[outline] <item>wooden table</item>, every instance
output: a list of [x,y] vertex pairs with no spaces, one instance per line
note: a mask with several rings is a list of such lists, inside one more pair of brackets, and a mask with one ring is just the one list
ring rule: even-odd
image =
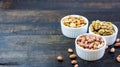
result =
[[[114,24],[120,29],[120,1],[118,0],[109,0],[111,1],[103,0],[96,0],[92,1],[88,0],[84,1],[85,0],[40,0],[42,1],[36,0],[10,0],[9,2],[1,0],[0,3],[0,8],[1,6],[0,13],[0,67],[73,67],[70,62],[72,61],[67,57],[69,57],[69,53],[67,51],[68,48],[72,48],[74,51],[74,53],[76,53],[74,43],[75,39],[68,38],[64,36],[61,32],[60,23],[60,19],[64,16],[72,14],[75,14],[82,15],[88,18],[90,23],[94,20],[101,20],[110,21]],[[110,46],[106,51],[104,57],[98,61],[90,62],[83,60],[78,57],[77,58],[78,63],[80,67],[119,67],[120,63],[116,61],[115,57],[119,54],[120,54],[120,48],[116,48],[116,52],[112,54],[109,53],[109,49],[113,46]],[[56,60],[57,55],[62,55],[64,59],[65,60],[61,63]],[[117,36],[120,37],[120,31]]]

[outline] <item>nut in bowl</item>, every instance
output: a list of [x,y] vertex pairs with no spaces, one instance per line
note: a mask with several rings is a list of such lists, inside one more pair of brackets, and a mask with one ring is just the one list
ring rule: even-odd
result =
[[63,17],[60,22],[61,22],[61,28],[63,35],[65,35],[67,37],[71,38],[75,38],[79,35],[87,32],[88,24],[88,19],[83,16],[77,15],[70,15]]
[[90,61],[94,61],[99,59],[103,57],[105,52],[106,40],[102,37],[99,35],[87,33],[86,34],[82,34],[77,37],[75,41],[75,46],[77,55],[82,59],[85,60]]
[[106,44],[108,45],[112,45],[115,41],[118,33],[118,29],[115,25],[110,22],[103,21],[95,20],[97,21],[93,21],[91,25],[89,27],[89,33],[94,34],[98,34],[105,38],[106,40]]

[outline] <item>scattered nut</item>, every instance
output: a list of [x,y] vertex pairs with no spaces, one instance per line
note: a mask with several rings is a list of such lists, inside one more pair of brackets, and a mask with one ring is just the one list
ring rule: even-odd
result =
[[80,16],[76,17],[71,15],[72,16],[67,17],[69,18],[64,18],[63,20],[63,24],[68,27],[73,28],[79,28],[85,25],[86,25],[86,23],[82,16]]
[[117,38],[116,41],[116,43],[120,42],[120,38]]
[[68,47],[68,52],[71,53],[73,53],[73,49],[69,48]]
[[114,46],[116,47],[120,47],[120,43],[115,43]]
[[85,49],[95,50],[101,48],[104,44],[104,39],[103,41],[102,37],[91,34],[87,35],[83,35],[78,38],[77,43],[77,44]]
[[104,36],[108,35],[112,35],[115,31],[112,23],[110,22],[102,21],[96,20],[95,22],[94,20],[90,26],[91,31],[95,33],[96,34],[103,35]]
[[76,64],[75,63],[74,67],[78,67],[80,65]]
[[57,59],[59,61],[63,61],[63,57],[62,56],[58,56]]
[[115,48],[112,47],[110,50],[111,53],[114,53],[115,52]]
[[72,60],[71,63],[72,64],[74,65],[78,63],[76,60]]
[[72,54],[68,57],[71,59],[75,59],[77,57],[76,54]]
[[119,54],[116,58],[117,61],[120,62],[120,56]]

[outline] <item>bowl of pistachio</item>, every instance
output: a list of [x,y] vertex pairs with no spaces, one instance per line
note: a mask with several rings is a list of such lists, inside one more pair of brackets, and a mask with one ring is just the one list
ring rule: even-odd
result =
[[118,29],[116,25],[115,25],[111,22],[104,21],[96,20],[97,21],[92,21],[92,22],[89,27],[89,33],[96,34],[100,35],[106,39],[106,44],[108,45],[112,45],[114,43],[118,33]]

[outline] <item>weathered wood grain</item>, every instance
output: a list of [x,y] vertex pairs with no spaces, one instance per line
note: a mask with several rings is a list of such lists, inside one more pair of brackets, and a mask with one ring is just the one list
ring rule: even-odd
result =
[[[53,22],[47,23],[48,22],[43,22],[39,23],[41,22],[35,23],[29,22],[25,22],[11,23],[4,23],[4,22],[0,24],[0,36],[4,36],[17,35],[62,35],[61,26],[60,27],[60,22]],[[119,24],[120,22],[113,22],[118,28],[119,29],[120,28]],[[91,23],[90,21],[89,25]],[[119,34],[119,32],[117,33]],[[120,35],[117,35],[119,36],[120,36]]]
[[0,28],[0,35],[20,35],[18,34],[23,35],[38,35],[43,34],[43,35],[47,34],[45,35],[49,34],[47,35],[52,34],[61,34],[61,32],[60,23],[53,23],[55,22],[51,23],[44,23],[44,22],[40,24],[38,23],[31,23],[23,22],[25,23],[20,23],[16,24],[12,23],[8,24],[7,23],[3,24],[5,23],[2,24],[1,22],[0,26],[1,30]]
[[[0,0],[0,67],[73,67],[70,62],[71,60],[67,57],[69,57],[69,53],[67,51],[68,48],[72,48],[74,51],[74,53],[76,53],[74,43],[75,39],[71,39],[64,36],[61,31],[60,24],[60,19],[65,16],[68,15],[73,14],[77,14],[82,15],[88,18],[89,22],[90,25],[91,21],[99,19],[99,20],[110,21],[116,25],[117,25],[118,29],[120,29],[120,1],[118,0],[109,0],[111,1],[105,0]],[[106,50],[105,54],[102,59],[98,60],[99,61],[90,62],[83,60],[78,57],[77,58],[78,63],[80,67],[116,67],[120,66],[120,62],[119,64],[115,59],[116,56],[120,54],[120,49],[116,47],[116,51],[114,54],[110,54],[109,51],[112,46],[111,46]],[[57,62],[56,58],[58,55],[62,55],[64,59],[63,63]],[[120,37],[120,31],[117,36]]]
[[[108,9],[113,10],[111,9],[116,9],[120,8],[119,5],[120,7],[120,1],[118,0],[109,0],[111,1],[107,0],[98,0],[100,1],[96,0],[91,0],[93,1],[89,0],[84,0],[86,1],[82,0],[49,0],[51,1],[47,0],[43,1],[45,0],[1,0],[2,3],[0,4],[4,4],[0,7],[4,7],[6,9],[12,8],[13,9],[25,9],[29,10],[34,9],[38,10],[36,9],[47,10],[64,10],[68,9],[69,10],[74,10],[72,9],[76,10],[80,9],[85,10],[94,10],[92,9],[96,10],[95,9],[99,10],[104,9]],[[13,4],[9,6],[5,6],[10,4],[7,3],[6,5],[6,2],[12,3]]]
[[[52,35],[33,35],[23,36],[17,35],[19,36],[9,36],[1,37],[0,43],[1,42],[3,43],[1,44],[0,45],[0,52],[1,50],[0,54],[1,52],[0,59],[0,63],[15,62],[21,65],[25,65],[26,63],[28,66],[30,62],[30,65],[36,65],[36,62],[35,64],[33,63],[37,61],[36,60],[40,62],[37,62],[41,64],[39,65],[43,64],[43,66],[45,65],[42,63],[48,63],[49,65],[49,61],[47,60],[51,60],[53,65],[56,60],[56,56],[62,54],[65,54],[66,56],[67,52],[67,51],[64,53],[65,49],[66,51],[69,46],[74,46],[74,39],[69,39],[65,37],[62,35],[63,36],[56,35],[50,36]],[[66,39],[68,40],[65,40]],[[65,47],[67,48],[64,48]]]
[[[45,67],[65,67],[67,66],[72,67],[72,65],[70,63],[70,59],[68,58],[69,54],[68,55],[67,50],[69,47],[74,49],[75,51],[74,43],[74,39],[70,39],[66,37],[61,34],[60,24],[61,23],[55,20],[49,21],[51,20],[39,20],[39,22],[33,22],[29,21],[29,15],[30,16],[34,15],[33,17],[37,15],[37,14],[28,13],[28,14],[23,11],[23,15],[21,12],[17,11],[18,14],[15,14],[14,19],[11,20],[12,14],[16,13],[16,11],[9,11],[11,12],[7,11],[5,12],[3,12],[2,16],[6,16],[3,18],[5,19],[0,22],[0,36],[1,34],[0,43],[0,53],[1,51],[0,59],[0,63],[4,63],[13,62],[19,64],[17,65],[12,64],[17,67],[17,66],[24,67],[40,67],[38,66]],[[115,54],[109,54],[108,51],[110,48],[106,51],[106,52],[104,57],[101,59],[93,63],[82,60],[79,58],[77,58],[79,65],[86,67],[89,65],[91,67],[96,66],[94,67],[101,66],[99,67],[110,66],[116,66],[120,65],[120,64],[116,62],[115,58],[120,52],[120,50],[118,49],[117,49]],[[59,54],[60,55],[64,56],[64,62],[62,63],[57,62],[56,59],[56,58]],[[115,18],[111,19],[115,25],[116,24],[120,29],[119,22],[120,24],[119,20],[116,21],[112,19],[117,19]],[[27,16],[28,18],[25,20],[23,20],[28,22],[22,22],[19,20],[18,19],[24,17],[25,16]],[[47,19],[50,17],[54,19],[56,18],[50,16],[54,15],[55,14],[51,14],[53,15],[48,15]],[[45,12],[41,13],[46,15],[50,13]],[[106,17],[108,17],[108,15],[103,15]],[[7,19],[5,18],[9,16],[9,18]],[[17,20],[16,18],[17,16],[18,18]],[[100,13],[95,12],[98,14]],[[89,17],[91,15],[90,13]],[[62,15],[57,15],[60,16]],[[85,13],[87,13],[86,11]],[[113,11],[112,13],[114,13]],[[118,36],[120,36],[119,34]],[[10,66],[9,64],[8,66]],[[116,17],[116,14],[115,15]],[[119,17],[119,14],[118,15]],[[5,22],[2,22],[3,21]],[[52,22],[53,21],[55,22]]]
[[60,11],[56,10],[47,10],[49,11],[45,10],[29,10],[31,11],[27,10],[19,10],[21,11],[17,10],[11,10],[9,11],[0,11],[1,12],[0,15],[0,23],[11,22],[11,23],[13,22],[17,23],[18,22],[28,22],[26,23],[33,22],[38,22],[36,23],[41,22],[55,22],[59,23],[61,18],[67,15],[74,14],[82,15],[88,18],[89,21],[92,21],[97,19],[101,20],[112,21],[116,22],[114,21],[120,21],[119,17],[120,18],[119,14],[120,15],[119,11],[115,10],[117,11],[85,11],[77,10],[71,11],[67,10],[63,11],[65,10]]
[[[45,67],[43,66],[48,67],[48,66],[52,67],[67,66],[72,67],[72,65],[70,63],[70,59],[68,58],[69,54],[67,51],[68,48],[70,47],[74,49],[75,51],[74,43],[74,39],[70,39],[63,36],[64,35],[59,36],[61,35],[43,35],[45,36],[41,35],[30,35],[24,36],[19,35],[15,36],[4,36],[1,42],[5,42],[2,44],[0,44],[0,49],[1,53],[0,58],[1,60],[0,61],[1,63],[8,62],[14,62],[24,66],[25,65],[32,67],[38,67],[40,66]],[[107,49],[105,54],[103,58],[95,62],[89,62],[82,60],[78,57],[77,59],[80,65],[86,67],[88,66],[86,65],[92,66],[90,67],[95,66],[101,66],[99,67],[104,66],[102,67],[107,66],[113,65],[116,66],[120,65],[119,63],[118,63],[114,60],[115,58],[120,52],[119,47],[118,49],[117,47],[116,52],[117,53],[111,54],[107,51],[110,49]],[[62,55],[64,58],[64,62],[62,63],[57,62],[56,58],[58,55]],[[2,47],[3,46],[5,47]],[[115,64],[112,64],[113,63]]]
[[[47,45],[58,44],[64,44],[62,45],[70,43],[71,43],[72,40],[74,40],[74,39],[70,39],[62,35],[17,35],[15,36],[5,36],[1,37],[0,42],[4,44],[4,45],[2,45],[1,43],[1,49],[2,51],[2,46],[3,46],[7,47],[5,48],[10,48],[10,46],[13,46],[11,48],[14,47],[12,48],[16,48],[17,51],[17,49],[20,50],[18,49],[25,50],[26,50],[33,47],[34,46],[39,45],[37,44],[42,44],[39,46],[43,45],[47,44],[45,45],[49,44]],[[7,46],[5,46],[5,45],[9,45]],[[13,50],[13,49],[9,49],[12,50]],[[68,45],[64,45],[66,46]],[[54,47],[53,49],[55,49]],[[3,49],[4,51],[4,48]]]

